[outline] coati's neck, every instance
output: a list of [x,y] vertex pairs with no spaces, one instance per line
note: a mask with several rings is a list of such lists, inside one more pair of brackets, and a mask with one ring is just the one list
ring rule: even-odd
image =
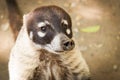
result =
[[39,58],[40,62],[39,66],[35,68],[33,75],[33,78],[29,80],[73,80],[73,75],[71,71],[65,66],[67,65],[64,65],[60,57],[60,55],[51,53],[45,50],[40,50],[40,54],[41,53]]

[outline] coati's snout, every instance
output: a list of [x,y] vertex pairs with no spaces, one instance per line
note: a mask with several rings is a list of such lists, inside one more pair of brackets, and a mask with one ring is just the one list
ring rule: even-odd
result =
[[63,50],[68,51],[73,49],[75,45],[73,40],[66,40],[62,42],[62,46]]
[[75,46],[75,44],[73,40],[72,39],[72,38],[67,37],[65,34],[61,33],[60,33],[56,35],[52,41],[50,45],[49,43],[49,46],[52,45],[55,52],[59,52],[68,51],[72,50]]
[[72,50],[75,46],[75,45],[74,41],[65,35],[64,34],[60,34],[61,36],[61,40],[60,38],[61,42],[61,46],[63,51],[68,51]]
[[40,49],[43,48],[49,51],[56,52],[58,52],[69,51],[73,49],[75,45],[73,40],[72,39],[73,34],[72,33],[72,26],[71,19],[67,12],[66,12],[62,9],[60,7],[54,6],[46,6],[38,8],[31,12],[32,13],[27,14],[27,17],[25,17],[26,22],[24,20],[24,23],[26,23],[28,34],[30,38],[35,44],[35,45],[40,46]]

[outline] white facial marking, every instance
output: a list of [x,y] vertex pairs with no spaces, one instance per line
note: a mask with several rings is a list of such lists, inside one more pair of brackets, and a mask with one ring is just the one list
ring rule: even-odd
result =
[[47,24],[51,24],[49,22],[45,20],[46,25]]
[[53,45],[54,50],[57,50],[61,49],[60,44],[61,43],[60,40],[61,36],[60,38],[60,34],[58,34],[58,36],[57,34],[51,42],[52,47]]
[[46,26],[46,23],[44,22],[39,22],[38,25],[38,27],[41,27]]
[[68,25],[68,24],[67,20],[64,20],[63,18],[62,23],[63,23],[67,25]]
[[51,24],[49,22],[45,20],[44,22],[40,22],[38,23],[38,27],[42,27],[48,25],[46,24]]
[[30,35],[30,39],[34,38],[33,37],[33,32],[31,30]]
[[37,34],[40,36],[38,37],[43,37],[47,34],[39,31]]
[[45,49],[51,52],[58,54],[59,53],[54,52],[56,51],[63,50],[61,48],[60,37],[61,39],[61,34],[57,34],[59,35],[56,35],[52,41],[51,42],[51,43],[44,46]]
[[66,33],[69,34],[71,33],[70,29],[66,29]]

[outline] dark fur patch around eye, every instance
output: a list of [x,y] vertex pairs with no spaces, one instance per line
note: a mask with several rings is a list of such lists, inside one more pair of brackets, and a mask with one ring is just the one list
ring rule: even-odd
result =
[[[57,33],[62,33],[66,34],[69,38],[72,38],[72,32],[71,27],[72,25],[70,17],[67,13],[67,12],[60,8],[61,7],[53,6],[43,6],[45,7],[41,7],[36,9],[32,12],[31,11],[32,15],[30,16],[33,16],[29,18],[27,22],[27,28],[29,36],[31,31],[33,34],[33,39],[32,37],[33,42],[35,42],[37,44],[43,45],[51,43],[51,42],[56,34]],[[43,21],[48,21],[51,25],[49,29],[47,31],[45,35],[46,36],[40,37],[38,34],[38,30],[39,32],[37,24],[40,22],[45,22]],[[67,21],[68,25],[69,29],[70,27],[71,34],[68,35],[66,32],[66,29],[61,26],[61,20],[64,19]]]
[[[49,44],[53,39],[56,33],[55,33],[53,29],[49,28],[50,29],[46,32],[44,37],[42,37],[37,33],[40,32],[36,29],[32,29],[29,31],[33,32],[33,39],[32,37],[33,42],[35,42],[37,44],[46,45],[44,44]],[[30,33],[29,32],[29,34],[30,34]]]

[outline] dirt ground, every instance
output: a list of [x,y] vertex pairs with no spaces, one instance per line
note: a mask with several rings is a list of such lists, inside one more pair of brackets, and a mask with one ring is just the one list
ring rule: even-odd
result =
[[[92,80],[120,80],[120,23],[120,0],[17,0],[20,8],[23,13],[24,14],[32,10],[37,7],[45,5],[57,5],[65,9],[71,16],[73,24],[73,30],[75,39],[76,39],[80,49],[88,64],[89,65],[92,76]],[[8,80],[8,76],[7,63],[9,59],[9,54],[10,50],[14,43],[13,35],[9,26],[8,19],[8,15],[5,0],[0,0],[0,80]],[[99,26],[99,28],[98,30],[94,30],[95,26]],[[87,28],[89,27],[90,29],[86,31],[82,30]],[[92,31],[89,30],[92,29]]]

